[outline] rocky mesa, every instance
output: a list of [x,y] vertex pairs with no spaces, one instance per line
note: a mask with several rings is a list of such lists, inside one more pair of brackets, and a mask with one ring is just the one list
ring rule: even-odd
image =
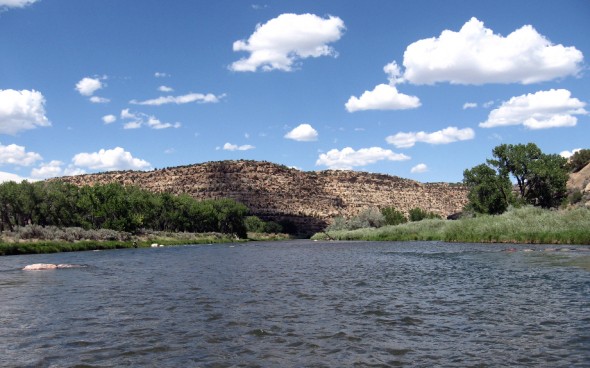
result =
[[293,222],[300,232],[310,233],[321,230],[336,216],[351,217],[367,207],[382,207],[392,206],[406,213],[411,209],[417,207],[437,213],[444,217],[460,211],[467,202],[467,190],[463,185],[444,183],[424,183],[389,175],[350,171],[336,171],[332,170],[307,172],[268,162],[241,161],[221,161],[146,171],[120,171],[64,177],[57,179],[80,186],[114,182],[126,185],[133,185],[154,192],[185,193],[197,199],[231,198],[246,205],[254,215],[267,220]]

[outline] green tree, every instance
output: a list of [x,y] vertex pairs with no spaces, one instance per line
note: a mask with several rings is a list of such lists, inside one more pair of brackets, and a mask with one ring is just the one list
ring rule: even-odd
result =
[[546,208],[558,206],[566,196],[567,171],[566,166],[567,160],[559,155],[546,155],[533,143],[510,145],[505,144],[495,147],[493,151],[494,159],[487,162],[497,169],[498,175],[503,176],[512,175],[516,180],[521,201],[525,203]]
[[568,170],[575,173],[579,171],[583,168],[590,163],[590,149],[582,149],[575,152],[569,159],[567,165]]
[[464,178],[462,182],[470,188],[468,196],[469,203],[468,208],[478,213],[493,214],[500,214],[504,212],[513,201],[512,186],[507,175],[500,175],[492,168],[485,164],[481,164],[471,169],[465,170],[463,174]]
[[396,225],[400,224],[405,223],[408,221],[406,217],[402,212],[397,210],[393,207],[386,207],[380,210],[384,218],[384,223],[387,225]]
[[557,207],[563,202],[567,195],[567,182],[569,177],[567,167],[566,169],[567,160],[556,154],[550,154],[548,155],[543,155],[537,160],[531,163],[531,176],[529,180],[532,184],[529,192],[528,203],[545,208]]
[[19,183],[18,185],[15,181],[3,182],[5,183],[0,184],[0,217],[2,224],[2,230],[8,230],[12,231],[14,227],[18,225],[16,211],[17,205],[16,201]]
[[521,144],[516,145],[506,144],[499,145],[492,150],[494,159],[487,160],[489,164],[496,168],[500,176],[507,176],[512,175],[516,180],[521,198],[525,199],[529,197],[532,183],[530,179],[532,175],[531,169],[531,163],[539,159],[542,155],[541,150],[533,143],[529,143],[525,145]]
[[[568,177],[566,165],[567,161],[563,157],[553,154],[545,154],[533,143],[515,145],[503,144],[493,148],[493,159],[487,160],[487,164],[482,164],[464,172],[464,182],[470,189],[468,207],[480,213],[498,214],[504,212],[509,205],[518,202],[546,208],[559,206],[566,197],[566,185]],[[511,186],[510,177],[515,179],[519,197],[515,200],[509,190]]]
[[241,238],[247,238],[247,231],[244,219],[248,211],[246,206],[231,199],[220,199],[214,201],[213,204],[217,217],[218,230],[217,231],[228,234],[233,234]]

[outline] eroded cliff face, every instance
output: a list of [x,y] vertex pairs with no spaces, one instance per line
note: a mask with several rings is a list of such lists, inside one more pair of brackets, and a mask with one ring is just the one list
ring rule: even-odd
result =
[[334,171],[304,172],[268,162],[244,161],[221,161],[156,170],[147,172],[133,171],[110,172],[57,178],[80,186],[114,182],[126,185],[133,185],[154,192],[186,193],[197,199],[231,198],[248,206],[252,214],[268,220],[291,220],[303,232],[321,231],[335,216],[351,217],[367,207],[382,207],[392,206],[406,213],[411,209],[417,207],[437,213],[444,217],[460,211],[467,202],[467,190],[463,186],[444,183],[423,183],[388,175],[349,171]]

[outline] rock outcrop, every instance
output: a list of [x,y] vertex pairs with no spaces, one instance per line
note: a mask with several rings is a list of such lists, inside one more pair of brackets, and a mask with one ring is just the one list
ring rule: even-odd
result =
[[290,220],[303,232],[321,231],[335,216],[351,217],[367,207],[382,207],[392,206],[406,213],[411,209],[417,207],[446,216],[460,211],[467,202],[467,189],[460,184],[437,183],[423,183],[388,175],[349,171],[332,171],[305,172],[268,162],[246,161],[220,161],[193,165],[161,169],[146,172],[136,171],[122,171],[57,178],[79,186],[115,182],[125,185],[133,185],[154,192],[186,193],[197,199],[231,198],[246,205],[252,213],[264,219],[277,221]]

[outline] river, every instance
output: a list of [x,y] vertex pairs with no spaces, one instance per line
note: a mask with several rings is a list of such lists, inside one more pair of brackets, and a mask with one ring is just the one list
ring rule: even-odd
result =
[[[590,367],[590,247],[546,251],[550,246],[516,246],[516,251],[505,251],[506,245],[452,244],[437,242],[329,242],[291,241],[208,245],[0,257],[0,367],[108,367],[131,366],[170,367],[439,367]],[[38,271],[22,271],[23,266],[35,263],[71,264],[83,267]]]

